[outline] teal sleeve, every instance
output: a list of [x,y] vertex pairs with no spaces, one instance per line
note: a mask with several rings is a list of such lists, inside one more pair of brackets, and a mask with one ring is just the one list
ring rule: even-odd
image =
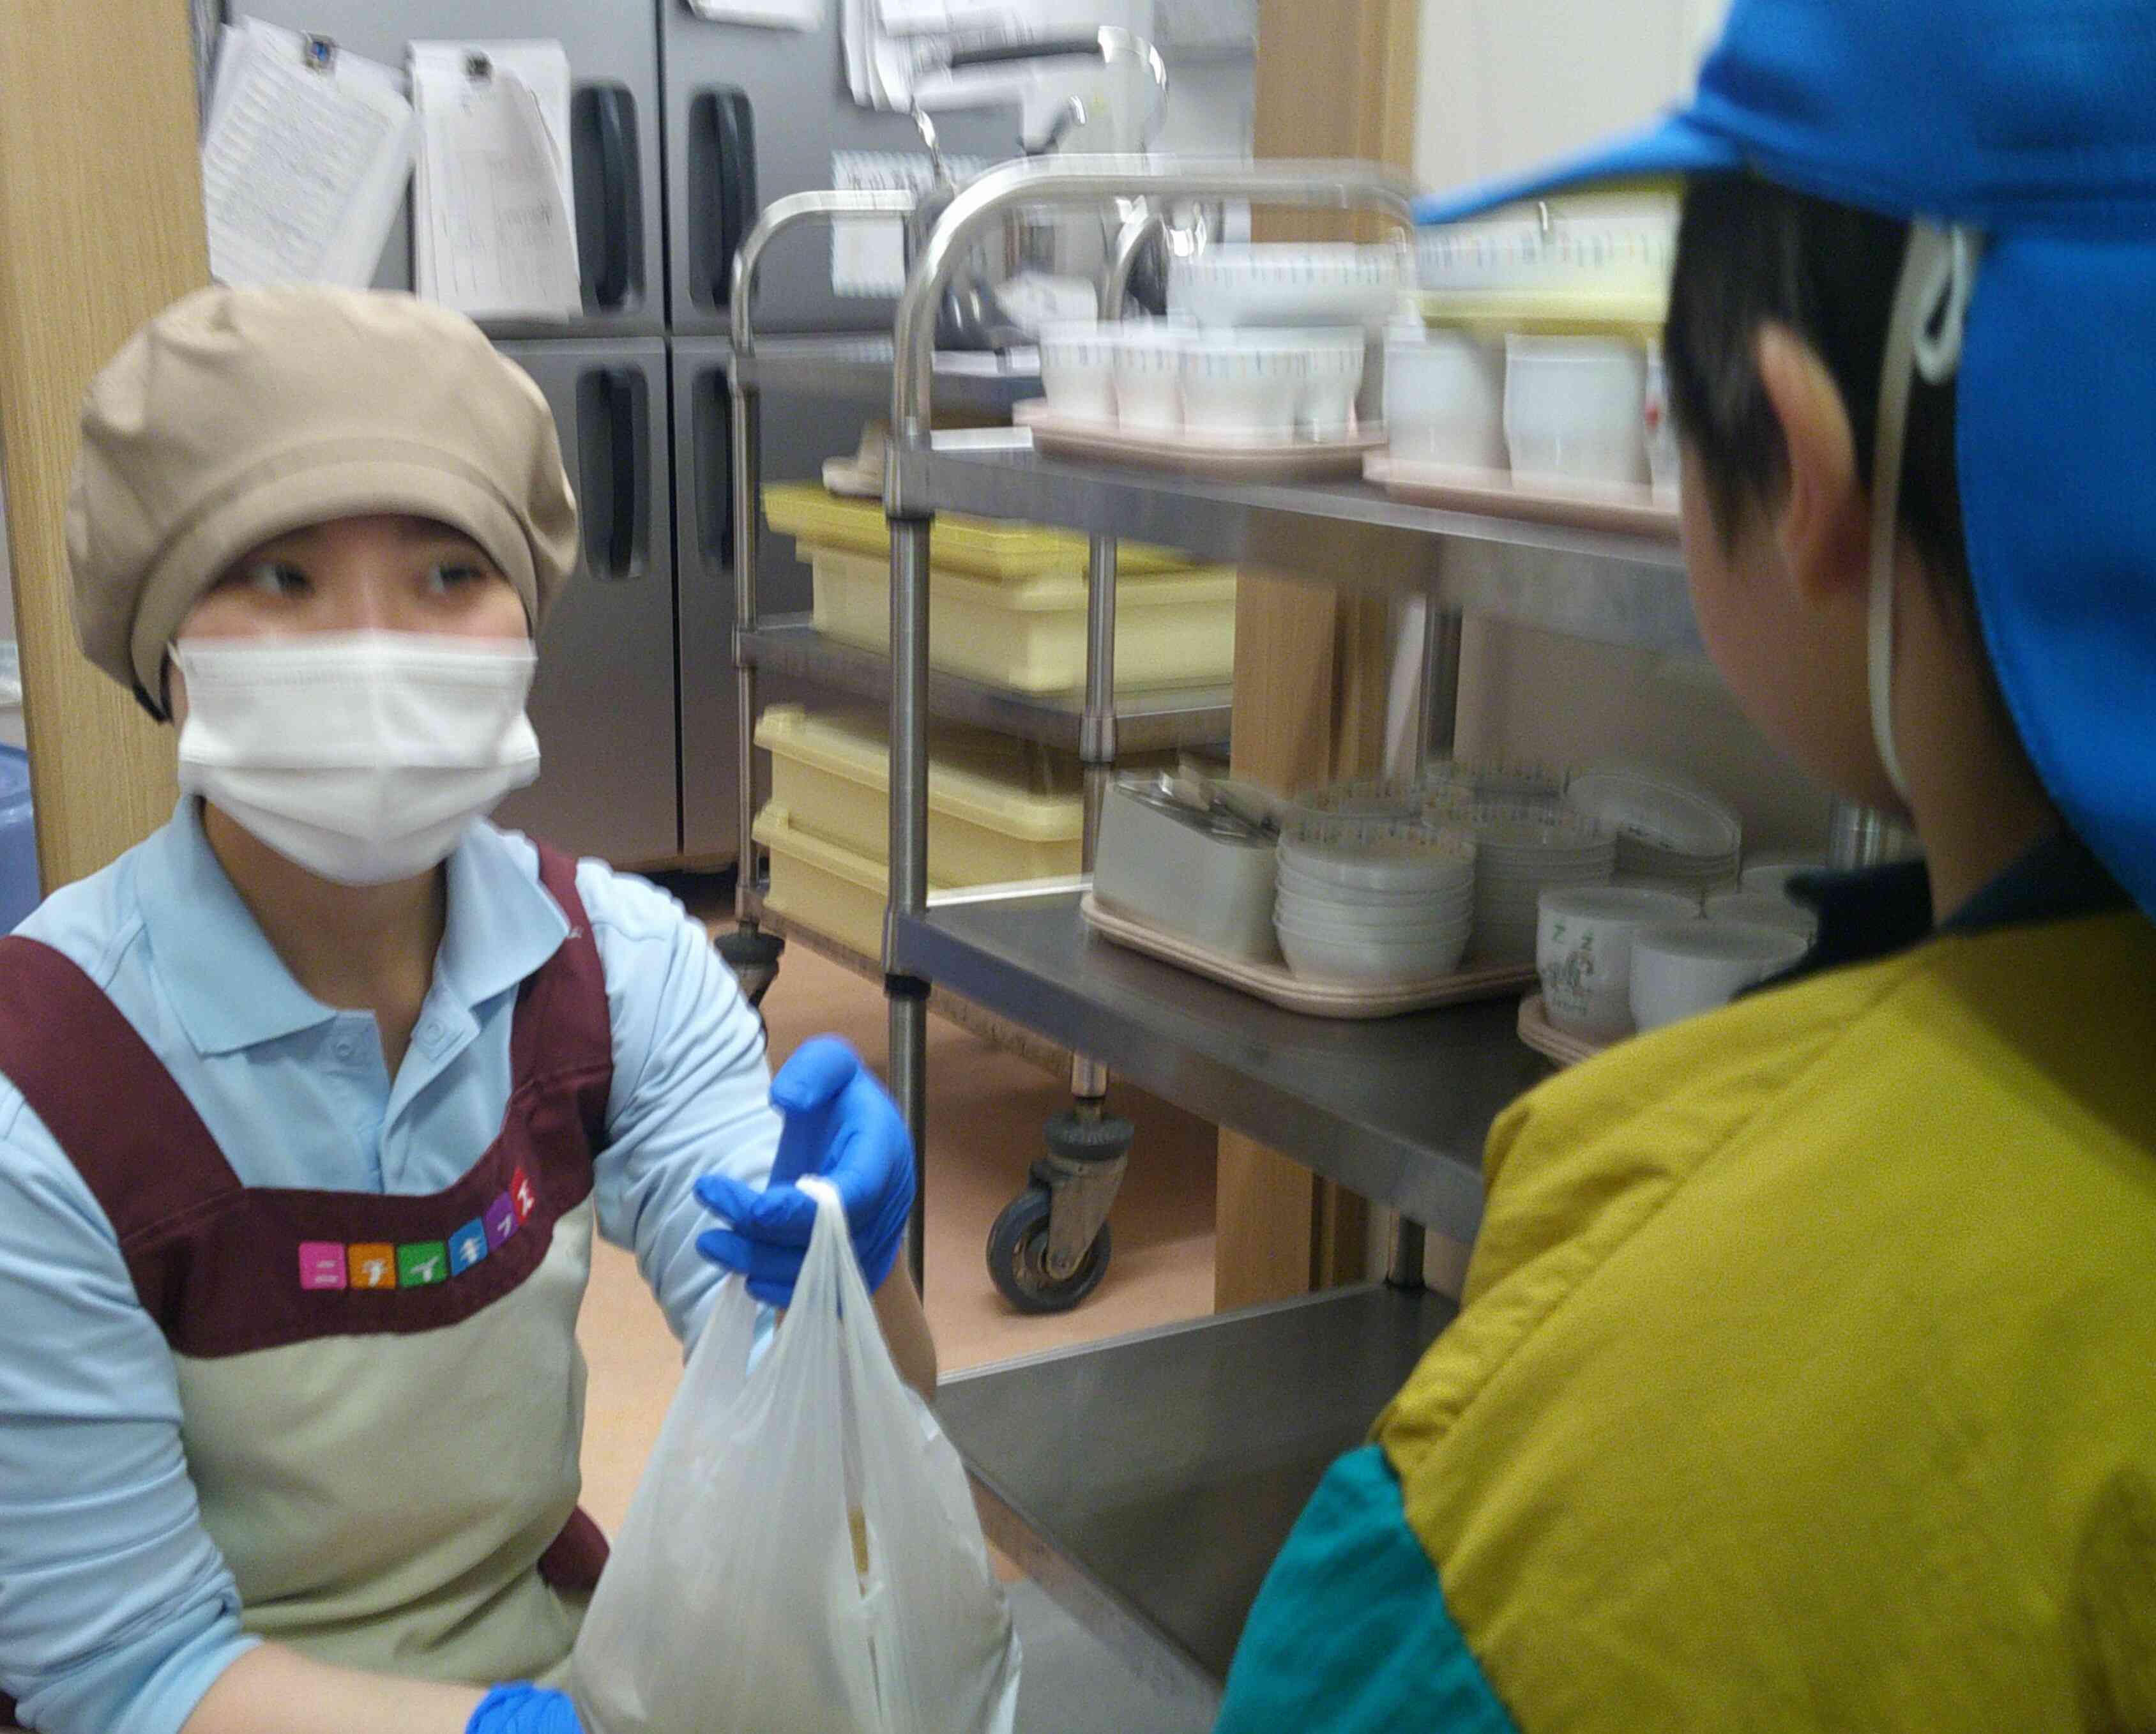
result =
[[1399,1482],[1380,1449],[1372,1444],[1339,1459],[1320,1483],[1262,1586],[1233,1661],[1216,1734],[1519,1734],[1446,1608],[1438,1573],[1405,1519]]

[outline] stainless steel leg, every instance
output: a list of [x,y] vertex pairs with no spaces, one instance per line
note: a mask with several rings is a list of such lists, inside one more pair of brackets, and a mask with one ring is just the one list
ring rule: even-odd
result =
[[1462,633],[1461,615],[1437,609],[1434,598],[1425,602],[1424,610],[1423,675],[1419,688],[1413,770],[1419,775],[1432,753],[1450,756],[1455,739]]
[[756,626],[760,546],[761,392],[742,387],[737,374],[732,383],[734,490],[735,659],[737,669],[738,835],[737,914],[743,926],[757,926],[757,855],[752,834],[756,813],[754,732],[757,713],[757,672],[742,654],[742,640]]
[[1909,825],[1900,818],[1836,798],[1830,809],[1828,864],[1837,870],[1861,868],[1907,858],[1917,851],[1917,838]]
[[929,573],[932,520],[925,516],[891,517],[892,686],[890,734],[889,900],[884,954],[890,1020],[890,1084],[915,1144],[917,1191],[908,1238],[916,1279],[925,1283],[927,982],[898,969],[894,936],[899,921],[920,919],[926,912],[927,885],[927,815]]

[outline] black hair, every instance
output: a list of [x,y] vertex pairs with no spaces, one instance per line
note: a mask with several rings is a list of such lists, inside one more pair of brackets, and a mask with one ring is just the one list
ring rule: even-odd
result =
[[[1747,174],[1699,177],[1689,184],[1680,227],[1666,340],[1668,389],[1678,428],[1699,456],[1717,531],[1729,546],[1752,513],[1773,501],[1787,483],[1787,449],[1756,367],[1756,338],[1763,323],[1784,324],[1815,351],[1840,390],[1852,425],[1861,485],[1871,490],[1881,381],[1888,325],[1907,246],[1908,223],[1799,193]],[[1955,386],[1917,380],[1910,402],[1898,515],[1941,596],[1973,628],[1974,617],[1954,448]]]

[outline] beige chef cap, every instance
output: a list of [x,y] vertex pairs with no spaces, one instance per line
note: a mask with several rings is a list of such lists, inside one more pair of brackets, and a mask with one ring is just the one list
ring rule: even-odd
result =
[[293,530],[346,516],[398,512],[441,521],[473,537],[516,587],[535,630],[577,562],[577,512],[547,401],[527,374],[501,356],[467,317],[405,294],[295,285],[199,290],[172,305],[136,332],[91,382],[85,401],[67,525],[77,628],[85,654],[121,683],[156,698],[167,646],[201,593],[248,549]]

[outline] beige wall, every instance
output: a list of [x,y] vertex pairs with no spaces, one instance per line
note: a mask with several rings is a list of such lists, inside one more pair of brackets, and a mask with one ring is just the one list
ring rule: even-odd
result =
[[[1415,172],[1423,185],[1438,188],[1529,167],[1635,124],[1682,96],[1727,8],[1723,0],[1423,0]],[[1816,847],[1826,834],[1827,796],[1779,756],[1743,718],[1704,661],[1618,651],[1502,623],[1471,621],[1464,645],[1459,736],[1462,752],[1574,763],[1620,758],[1645,759],[1689,772],[1731,800],[1746,818],[1748,848]]]

